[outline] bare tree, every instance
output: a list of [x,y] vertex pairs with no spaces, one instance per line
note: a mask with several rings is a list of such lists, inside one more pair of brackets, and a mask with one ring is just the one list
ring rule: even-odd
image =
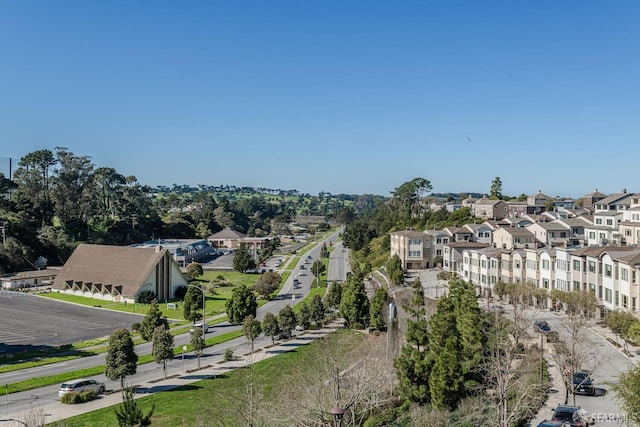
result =
[[307,361],[302,360],[286,379],[286,383],[280,387],[281,394],[277,400],[279,404],[273,411],[270,425],[303,426],[327,426],[333,421],[329,409],[336,407],[344,408],[346,412],[342,422],[342,426],[361,425],[366,417],[375,411],[388,407],[396,401],[393,391],[396,383],[396,378],[391,361],[386,356],[386,339],[382,336],[365,336],[354,347],[352,331],[339,331],[320,341],[310,353],[306,355]]

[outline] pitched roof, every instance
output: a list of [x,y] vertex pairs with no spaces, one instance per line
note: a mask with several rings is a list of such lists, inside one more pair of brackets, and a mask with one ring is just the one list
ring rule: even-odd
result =
[[594,191],[582,197],[596,197],[605,198],[606,196],[606,194],[604,194],[598,191],[596,187],[596,189],[594,189]]
[[227,227],[220,231],[208,237],[208,240],[219,240],[240,239],[246,237],[246,234],[233,230]]
[[160,247],[153,248],[112,246],[108,245],[80,244],[64,265],[54,280],[54,288],[62,289],[67,281],[90,283],[117,286],[122,286],[122,294],[129,297],[133,297],[156,266],[168,251]]
[[621,251],[627,252],[631,249],[625,246],[590,246],[579,249],[574,250],[571,255],[581,256],[600,257],[604,252]]
[[425,233],[421,232],[422,231],[410,230],[400,230],[402,231],[398,231],[391,233],[393,235],[409,237],[425,237]]

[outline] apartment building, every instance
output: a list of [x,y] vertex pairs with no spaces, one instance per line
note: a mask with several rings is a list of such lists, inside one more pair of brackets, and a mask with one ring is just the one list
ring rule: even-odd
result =
[[427,233],[411,229],[391,233],[390,240],[391,256],[398,255],[402,263],[403,269],[421,269],[433,267],[433,237]]

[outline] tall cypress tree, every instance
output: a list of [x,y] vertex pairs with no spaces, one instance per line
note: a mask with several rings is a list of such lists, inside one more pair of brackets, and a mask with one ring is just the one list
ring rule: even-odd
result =
[[445,345],[435,357],[434,364],[429,377],[429,386],[431,398],[431,402],[434,408],[441,410],[454,410],[464,395],[464,380],[461,363],[458,355],[460,347],[455,337],[449,337],[445,339]]
[[471,371],[481,363],[482,355],[482,350],[486,341],[485,335],[483,331],[482,320],[476,298],[475,291],[470,283],[460,280],[456,280],[450,284],[450,297],[453,301],[454,305],[456,324],[460,339],[461,360],[465,372]]

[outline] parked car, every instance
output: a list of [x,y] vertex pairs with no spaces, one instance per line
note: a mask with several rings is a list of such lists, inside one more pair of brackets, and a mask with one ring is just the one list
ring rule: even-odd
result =
[[61,397],[67,394],[72,393],[80,393],[84,391],[92,389],[98,394],[102,394],[105,390],[105,384],[96,380],[88,379],[78,379],[72,381],[66,382],[61,385],[59,389],[58,395]]
[[591,396],[595,395],[595,388],[590,373],[585,371],[579,371],[574,374],[573,379],[573,386],[576,394],[582,394]]
[[577,406],[562,405],[558,405],[554,411],[552,421],[561,421],[566,423],[571,427],[586,427],[589,425],[588,418],[588,413],[584,410]]
[[566,422],[557,420],[556,421],[546,420],[538,424],[537,427],[571,427],[569,426],[571,425]]
[[546,321],[542,320],[538,320],[534,322],[534,329],[538,332],[546,333],[551,331],[551,327],[550,326]]
[[489,310],[493,312],[497,312],[503,314],[505,313],[505,311],[504,307],[501,306],[496,304],[491,304],[489,308]]

